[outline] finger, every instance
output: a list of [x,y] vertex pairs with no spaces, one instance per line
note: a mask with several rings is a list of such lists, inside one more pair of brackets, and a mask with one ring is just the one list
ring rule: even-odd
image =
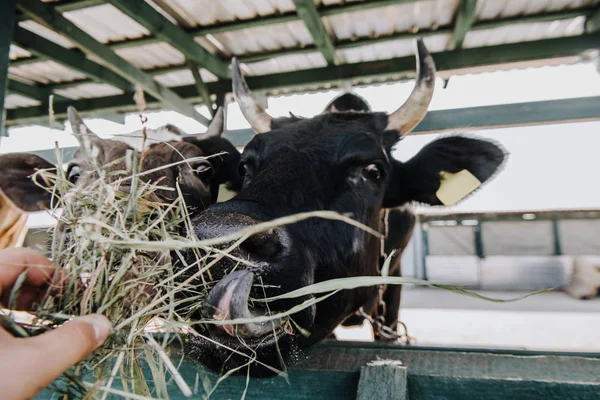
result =
[[28,269],[26,284],[33,286],[43,286],[51,276],[54,270],[51,261],[41,254],[30,249],[24,248],[12,248],[0,250],[0,287],[4,288],[12,285],[21,273],[26,269]]
[[6,305],[9,299],[12,286],[19,276],[27,269],[25,281],[22,288],[22,293],[19,297],[19,309],[27,305],[39,295],[39,289],[46,286],[54,271],[51,261],[42,255],[30,249],[22,248],[11,248],[0,251],[0,302]]
[[111,326],[109,321],[101,315],[93,314],[77,318],[56,329],[39,336],[25,339],[18,339],[18,345],[11,348],[20,356],[12,361],[11,367],[13,374],[20,370],[20,378],[22,387],[31,388],[31,397],[50,384],[66,370],[80,361],[93,352],[97,347],[101,345],[110,333]]

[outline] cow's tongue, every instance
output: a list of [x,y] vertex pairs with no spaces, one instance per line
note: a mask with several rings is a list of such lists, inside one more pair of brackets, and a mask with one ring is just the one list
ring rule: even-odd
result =
[[[211,291],[208,296],[204,307],[208,315],[212,315],[215,320],[223,321],[223,320],[246,319],[260,316],[250,311],[248,307],[248,300],[254,276],[250,271],[243,270],[233,272],[221,280]],[[217,325],[229,335],[236,337],[247,337],[251,338],[262,337],[269,333],[273,333],[274,327],[280,326],[280,320],[254,323],[230,324]]]

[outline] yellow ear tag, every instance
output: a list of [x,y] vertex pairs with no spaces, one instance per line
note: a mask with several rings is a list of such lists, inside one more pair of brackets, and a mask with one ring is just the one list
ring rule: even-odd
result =
[[450,206],[455,204],[471,193],[479,187],[481,183],[472,173],[465,169],[464,169],[455,174],[450,173],[443,171],[440,173],[441,177],[440,187],[436,193],[437,198],[446,206]]

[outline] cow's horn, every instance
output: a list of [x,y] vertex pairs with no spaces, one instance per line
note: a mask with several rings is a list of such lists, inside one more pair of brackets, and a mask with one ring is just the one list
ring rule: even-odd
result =
[[416,43],[417,75],[415,86],[406,102],[398,109],[388,116],[388,124],[385,130],[397,130],[400,137],[412,131],[421,121],[425,116],[434,92],[436,70],[434,60],[423,43],[422,38],[417,38]]
[[88,143],[91,143],[100,140],[100,139],[83,121],[81,117],[75,108],[70,105],[67,109],[67,115],[74,135],[80,144],[80,145],[84,146]]
[[254,99],[243,76],[236,58],[232,58],[232,78],[233,94],[236,101],[239,105],[244,116],[256,133],[264,133],[270,131],[272,118]]
[[207,131],[203,133],[198,135],[198,139],[205,139],[213,137],[219,137],[222,135],[224,128],[224,112],[223,107],[219,107],[216,112],[209,126],[208,125]]

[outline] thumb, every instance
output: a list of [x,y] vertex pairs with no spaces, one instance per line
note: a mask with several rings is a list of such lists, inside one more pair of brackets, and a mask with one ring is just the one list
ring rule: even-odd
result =
[[30,387],[37,392],[47,386],[66,370],[90,354],[105,341],[111,331],[111,324],[103,315],[91,314],[71,320],[58,328],[39,336],[20,340],[24,356],[18,361],[23,369],[29,372],[22,375],[23,387]]

